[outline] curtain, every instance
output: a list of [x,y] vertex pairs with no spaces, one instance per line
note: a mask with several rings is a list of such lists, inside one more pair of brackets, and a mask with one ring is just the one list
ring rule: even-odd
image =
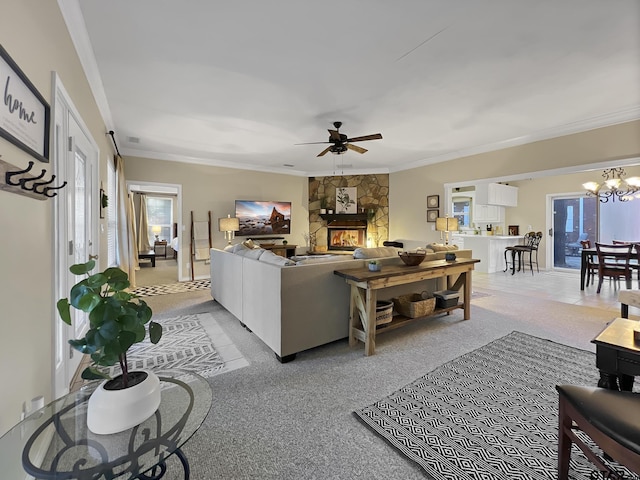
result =
[[136,245],[135,216],[132,200],[127,193],[126,182],[124,174],[124,165],[121,157],[115,156],[114,161],[116,166],[117,184],[117,216],[118,220],[117,237],[118,264],[120,268],[128,274],[131,288],[135,288],[135,270],[139,268]]
[[140,198],[140,214],[138,234],[138,252],[147,252],[153,249],[149,242],[148,233],[148,228],[147,205],[147,196],[141,193]]

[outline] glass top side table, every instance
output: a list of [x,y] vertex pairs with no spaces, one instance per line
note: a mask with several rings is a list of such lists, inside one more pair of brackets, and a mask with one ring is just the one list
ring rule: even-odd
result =
[[54,401],[30,415],[0,438],[0,462],[3,478],[24,478],[26,472],[38,479],[136,479],[160,479],[166,470],[166,459],[174,453],[183,465],[186,480],[190,477],[189,463],[180,448],[200,427],[211,407],[212,391],[206,380],[195,373],[178,370],[154,370],[161,382],[161,404],[153,416],[137,426],[119,433],[107,435],[97,435],[88,430],[86,424],[87,402],[91,393],[101,382],[92,382],[78,391],[69,394]]

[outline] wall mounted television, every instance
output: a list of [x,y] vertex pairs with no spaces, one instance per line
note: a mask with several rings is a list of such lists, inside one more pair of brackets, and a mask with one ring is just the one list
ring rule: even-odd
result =
[[239,200],[235,200],[235,216],[239,221],[239,227],[238,236],[248,236],[253,237],[280,234],[289,234],[291,227],[291,202],[271,201]]

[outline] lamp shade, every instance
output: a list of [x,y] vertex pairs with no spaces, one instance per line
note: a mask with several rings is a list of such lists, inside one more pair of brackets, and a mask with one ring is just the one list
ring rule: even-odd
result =
[[223,218],[219,218],[219,232],[234,232],[239,230],[239,221],[237,217],[230,217]]
[[458,219],[451,217],[438,217],[436,220],[436,230],[439,231],[446,231],[444,232],[457,231],[458,229]]

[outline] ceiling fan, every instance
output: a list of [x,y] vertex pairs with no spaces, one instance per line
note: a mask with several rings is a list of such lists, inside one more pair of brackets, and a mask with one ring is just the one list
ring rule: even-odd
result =
[[343,154],[349,149],[362,154],[369,150],[353,144],[353,142],[367,141],[368,140],[382,139],[382,135],[380,133],[369,135],[350,138],[346,135],[339,132],[339,128],[343,125],[341,121],[332,122],[336,130],[329,129],[329,141],[325,142],[314,142],[298,144],[296,145],[319,144],[324,144],[329,143],[330,145],[316,156],[318,157],[322,156],[329,152],[336,154]]

